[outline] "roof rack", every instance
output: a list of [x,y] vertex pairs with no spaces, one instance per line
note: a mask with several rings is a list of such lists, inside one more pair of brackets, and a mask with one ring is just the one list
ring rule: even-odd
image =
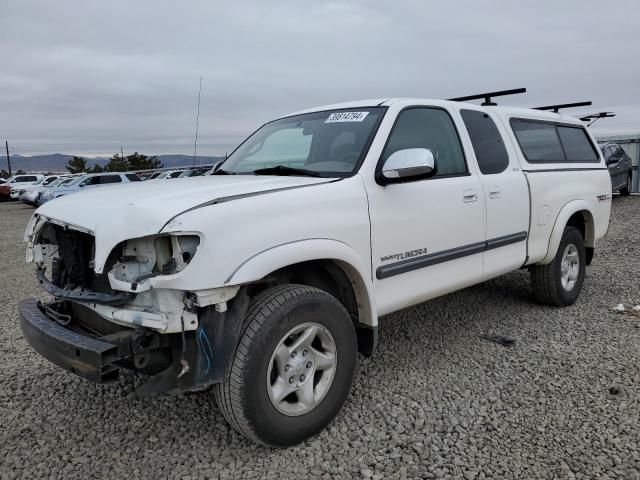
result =
[[602,118],[609,118],[614,117],[617,115],[613,112],[601,112],[593,114],[592,114],[581,117],[580,120],[584,121],[585,122],[589,122],[587,126],[591,126],[592,125],[598,120]]
[[563,104],[550,105],[546,106],[538,107],[533,107],[534,109],[541,110],[551,110],[555,113],[559,113],[559,109],[572,108],[577,107],[588,106],[592,105],[592,101],[586,101],[582,102],[579,102]]
[[518,88],[516,89],[504,90],[484,93],[460,97],[451,98],[447,100],[454,101],[458,101],[462,102],[471,100],[484,99],[484,102],[480,105],[485,106],[494,106],[498,104],[492,101],[492,97],[505,96],[519,94],[526,92],[526,88]]

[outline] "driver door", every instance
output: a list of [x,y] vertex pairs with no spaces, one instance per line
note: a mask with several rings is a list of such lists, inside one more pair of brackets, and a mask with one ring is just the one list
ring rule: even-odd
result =
[[375,184],[369,191],[372,245],[372,263],[379,314],[385,314],[481,281],[483,277],[483,257],[485,237],[485,212],[484,189],[475,171],[469,168],[455,124],[448,111],[438,107],[411,107],[401,111],[391,132],[378,166],[379,171],[391,154],[404,149],[425,148],[431,151],[435,160],[436,174],[429,178],[385,185]]

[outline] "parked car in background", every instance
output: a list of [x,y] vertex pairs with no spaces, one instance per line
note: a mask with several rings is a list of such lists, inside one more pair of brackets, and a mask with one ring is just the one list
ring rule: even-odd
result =
[[7,200],[11,198],[11,191],[14,187],[18,186],[31,185],[38,182],[43,180],[45,176],[41,174],[22,174],[20,175],[16,175],[9,178],[6,183],[0,185],[0,200]]
[[165,171],[160,173],[155,179],[170,179],[177,178],[186,170],[171,170],[169,171]]
[[38,206],[37,200],[41,193],[61,185],[65,182],[70,182],[75,178],[69,175],[65,175],[60,177],[53,181],[45,185],[44,182],[41,184],[32,186],[26,190],[19,196],[19,200],[23,203],[33,206]]
[[28,191],[36,189],[50,185],[62,178],[68,175],[61,175],[57,174],[47,176],[40,180],[30,185],[16,184],[16,186],[11,189],[11,198],[15,200],[20,200],[22,195]]
[[186,170],[182,172],[179,176],[179,178],[193,177],[198,176],[202,176],[208,173],[212,169],[209,167],[205,167],[207,168],[198,168]]
[[75,182],[66,183],[42,193],[39,198],[39,205],[43,204],[53,199],[72,194],[84,189],[98,187],[102,187],[107,185],[140,181],[139,177],[133,173],[125,173],[113,172],[111,173],[88,174],[78,178]]
[[0,184],[3,184],[7,182],[7,179],[3,178],[0,178]]
[[64,179],[57,184],[45,189],[37,194],[34,200],[34,206],[38,207],[39,206],[53,198],[53,191],[63,191],[64,189],[68,189],[80,182],[86,175],[79,175],[73,177]]
[[630,157],[619,144],[610,142],[599,145],[605,159],[611,178],[613,192],[618,192],[623,196],[629,196],[632,190],[632,173],[633,165]]

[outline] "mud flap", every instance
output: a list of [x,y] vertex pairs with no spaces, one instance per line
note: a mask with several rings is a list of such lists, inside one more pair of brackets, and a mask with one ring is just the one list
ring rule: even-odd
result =
[[[172,349],[173,362],[166,370],[152,377],[136,391],[136,396],[146,396],[162,393],[175,394],[190,391],[202,390],[210,385],[222,382],[228,374],[239,339],[243,322],[249,305],[249,299],[243,287],[230,304],[230,308],[224,313],[217,312],[213,306],[201,310],[199,314],[199,326],[197,330],[184,333],[184,349],[181,341],[174,342]],[[187,368],[181,363],[181,359],[185,359]]]

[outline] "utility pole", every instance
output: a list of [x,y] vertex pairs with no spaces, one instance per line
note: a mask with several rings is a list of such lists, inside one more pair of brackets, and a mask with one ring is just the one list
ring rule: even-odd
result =
[[202,76],[200,76],[199,83],[198,99],[197,106],[196,124],[195,133],[194,147],[193,160],[193,166],[195,167],[197,152],[198,131],[199,127],[200,102],[201,98],[202,82]]
[[10,156],[9,152],[8,141],[5,141],[6,153],[8,168],[9,177],[13,176],[12,175],[12,172],[10,160]]

